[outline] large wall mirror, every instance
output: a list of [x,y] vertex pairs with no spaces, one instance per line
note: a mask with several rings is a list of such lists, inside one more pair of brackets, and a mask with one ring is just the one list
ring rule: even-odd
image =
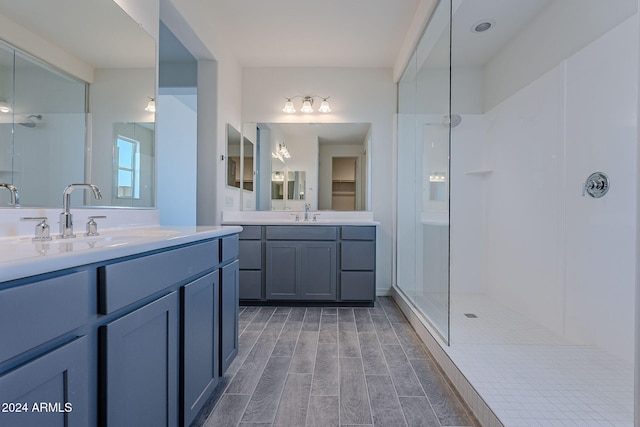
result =
[[360,211],[369,209],[369,155],[371,143],[371,125],[367,123],[246,123],[243,128],[244,133],[257,134],[255,168],[257,172],[254,184],[256,195],[256,210],[303,210],[306,203],[310,204],[312,210],[327,210]]
[[227,186],[240,188],[241,184],[241,133],[231,125],[227,123],[226,127],[227,149],[226,168],[226,175],[227,177],[226,182]]
[[[92,71],[93,76],[88,83],[26,53],[32,41],[18,38],[0,46],[0,182],[10,183],[19,188],[21,207],[61,207],[63,189],[69,184],[79,182],[92,182],[100,188],[104,199],[95,201],[79,192],[72,194],[72,206],[89,205],[131,207],[155,207],[155,114],[145,109],[151,98],[155,98],[156,78],[156,41],[147,33],[112,0],[22,0],[18,2],[0,1],[0,15],[45,39],[63,51],[78,59]],[[0,206],[8,206],[8,192],[0,192]],[[9,105],[12,111],[2,114],[3,102]]]

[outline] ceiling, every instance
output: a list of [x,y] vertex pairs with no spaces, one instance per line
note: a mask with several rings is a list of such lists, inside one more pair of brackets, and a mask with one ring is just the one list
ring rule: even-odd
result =
[[208,45],[221,41],[238,59],[241,65],[247,67],[392,67],[417,8],[419,0],[209,0],[171,0],[204,43]]
[[155,63],[155,41],[130,18],[113,0],[0,0],[0,13],[47,40],[63,48],[64,50],[96,68],[136,68],[153,67]]
[[[224,45],[225,49],[233,53],[243,67],[392,67],[421,0],[171,0],[205,45],[214,46]],[[66,50],[96,68],[145,67],[154,63],[155,44],[151,38],[111,0],[0,0],[0,13]],[[483,64],[548,4],[549,0],[462,0],[456,1],[453,31],[455,65]],[[469,28],[486,17],[495,21],[495,28],[485,34],[474,34]],[[448,41],[434,45],[433,58],[448,58]]]

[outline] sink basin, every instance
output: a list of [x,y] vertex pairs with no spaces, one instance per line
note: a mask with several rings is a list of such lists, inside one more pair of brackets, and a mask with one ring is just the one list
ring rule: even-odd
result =
[[107,236],[128,237],[136,238],[154,238],[169,237],[177,235],[182,234],[180,231],[176,230],[169,229],[143,228],[133,228],[129,229],[123,229],[111,231],[106,231],[100,234],[102,235]]
[[87,236],[82,233],[77,233],[75,238],[63,239],[57,238],[57,235],[51,235],[52,239],[48,241],[33,241],[32,238],[27,236],[15,238],[6,242],[12,245],[22,245],[26,243],[31,243],[41,245],[46,245],[50,247],[64,245],[68,247],[74,246],[75,243],[77,247],[89,245],[104,245],[120,243],[127,241],[134,241],[148,239],[154,239],[169,238],[183,234],[180,230],[151,228],[121,228],[123,229],[102,230],[98,236]]

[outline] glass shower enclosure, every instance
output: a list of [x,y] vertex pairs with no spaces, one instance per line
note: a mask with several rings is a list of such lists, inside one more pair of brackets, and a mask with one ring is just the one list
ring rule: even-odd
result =
[[460,116],[452,115],[450,109],[450,3],[442,0],[435,11],[431,22],[413,55],[399,83],[398,132],[398,211],[397,282],[400,289],[415,307],[424,314],[445,342],[449,342],[449,241],[450,129],[459,124]]
[[637,249],[636,244],[637,195],[639,40],[638,0],[530,0],[514,2],[489,0],[440,0],[398,85],[397,176],[397,292],[420,318],[481,399],[469,399],[489,406],[475,413],[492,413],[505,425],[634,425],[634,335]]

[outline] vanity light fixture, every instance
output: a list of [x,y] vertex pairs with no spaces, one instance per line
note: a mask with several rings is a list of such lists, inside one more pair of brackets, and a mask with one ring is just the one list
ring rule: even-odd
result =
[[150,100],[149,101],[145,109],[145,111],[155,113],[156,109],[156,107],[155,98],[149,97]]
[[322,99],[322,101],[318,111],[322,113],[327,113],[331,112],[328,100],[329,97],[322,97],[317,95],[305,96],[301,95],[297,95],[293,97],[285,97],[286,101],[284,107],[282,111],[289,114],[297,112],[292,99],[298,98],[302,98],[303,102],[300,111],[304,113],[311,113],[314,111],[313,108],[314,98],[318,98]]
[[291,156],[285,144],[284,143],[280,143],[276,152],[272,152],[272,158],[276,158],[283,162],[284,162],[284,159],[288,159],[292,157]]
[[2,99],[4,100],[0,101],[0,113],[5,113],[5,114],[13,112],[13,110],[11,106],[12,105],[8,103],[6,99]]
[[278,149],[278,153],[281,154],[283,158],[291,158],[291,156],[285,144],[284,143],[280,143]]

